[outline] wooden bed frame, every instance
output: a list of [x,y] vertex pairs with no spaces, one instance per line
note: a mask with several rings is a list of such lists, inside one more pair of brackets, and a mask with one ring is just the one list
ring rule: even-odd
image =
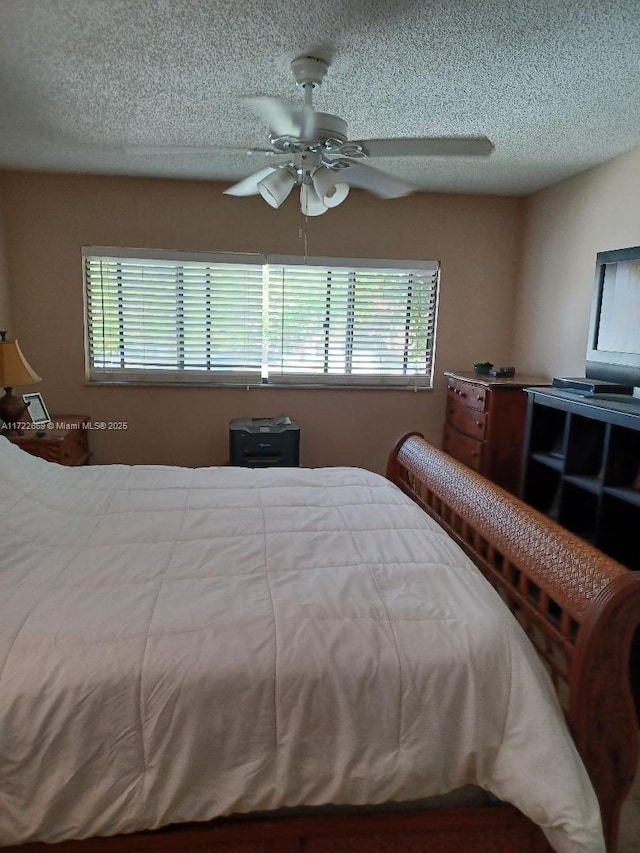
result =
[[[632,783],[638,760],[638,726],[629,677],[630,646],[640,623],[640,572],[636,575],[428,443],[416,432],[400,440],[389,456],[387,476],[442,525],[476,563],[515,614],[547,666],[563,706],[573,736],[593,782],[601,806],[608,853],[615,853],[620,809]],[[481,853],[542,853],[551,850],[539,829],[510,805],[467,808],[443,808],[405,812],[338,814],[297,817],[222,819],[205,824],[192,824],[110,838],[1,848],[8,853],[245,853]]]

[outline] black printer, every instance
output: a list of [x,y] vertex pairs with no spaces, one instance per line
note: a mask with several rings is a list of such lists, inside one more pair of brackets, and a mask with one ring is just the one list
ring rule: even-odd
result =
[[251,467],[299,467],[300,427],[285,415],[274,418],[237,418],[230,421],[229,430],[230,464],[234,466]]

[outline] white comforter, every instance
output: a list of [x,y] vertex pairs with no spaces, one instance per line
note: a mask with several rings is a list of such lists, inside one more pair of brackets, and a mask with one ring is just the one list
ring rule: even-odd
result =
[[67,469],[32,457],[0,439],[0,844],[106,835],[229,814],[308,804],[358,804],[422,798],[472,782],[513,803],[542,826],[559,853],[604,852],[596,801],[541,666],[522,632],[489,585],[450,539],[396,488],[377,475],[357,469],[196,469],[114,466]]

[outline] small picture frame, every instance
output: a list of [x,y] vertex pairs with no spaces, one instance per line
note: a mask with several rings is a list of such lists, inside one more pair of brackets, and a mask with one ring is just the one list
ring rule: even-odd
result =
[[27,407],[27,412],[32,423],[36,426],[44,426],[49,423],[51,419],[42,397],[41,393],[29,393],[23,395],[23,399]]

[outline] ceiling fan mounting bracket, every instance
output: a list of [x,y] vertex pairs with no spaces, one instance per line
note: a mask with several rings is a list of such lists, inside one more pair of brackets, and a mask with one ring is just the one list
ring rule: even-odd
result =
[[302,56],[293,60],[290,65],[291,70],[297,84],[302,87],[310,84],[314,88],[320,86],[328,70],[328,65],[324,60],[312,57]]

